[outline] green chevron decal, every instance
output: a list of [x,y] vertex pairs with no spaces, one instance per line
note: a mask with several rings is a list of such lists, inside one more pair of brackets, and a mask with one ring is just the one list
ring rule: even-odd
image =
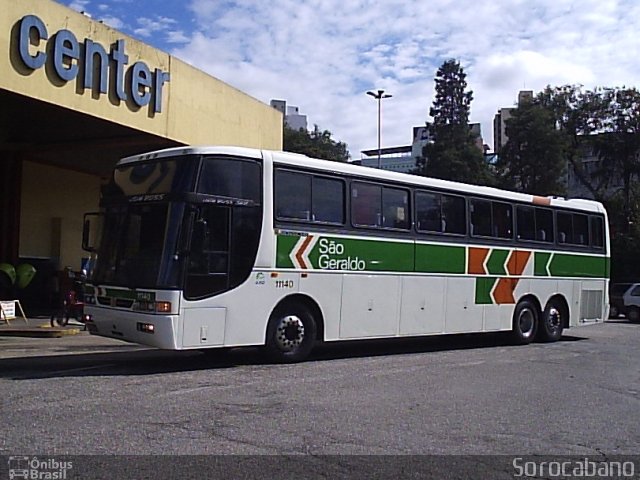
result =
[[506,275],[505,263],[511,251],[507,250],[493,249],[486,263],[488,272],[489,274],[498,275]]

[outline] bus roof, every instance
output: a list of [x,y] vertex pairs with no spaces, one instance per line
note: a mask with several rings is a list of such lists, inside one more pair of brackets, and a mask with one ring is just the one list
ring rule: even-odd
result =
[[332,173],[346,174],[379,181],[397,182],[417,187],[423,186],[467,194],[483,196],[544,206],[550,206],[573,209],[606,214],[605,210],[601,203],[593,200],[585,199],[568,199],[560,197],[545,197],[499,189],[491,187],[480,186],[402,173],[394,172],[348,163],[336,162],[311,158],[305,155],[290,152],[263,150],[242,147],[226,146],[186,146],[160,150],[124,158],[118,162],[118,166],[144,161],[169,157],[173,156],[213,154],[240,156],[250,158],[271,158],[273,162],[291,166],[302,167]]

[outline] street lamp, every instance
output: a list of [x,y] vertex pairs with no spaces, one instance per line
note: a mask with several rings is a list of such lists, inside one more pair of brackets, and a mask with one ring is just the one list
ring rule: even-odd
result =
[[393,97],[391,94],[386,94],[384,90],[380,89],[376,92],[372,91],[367,91],[366,93],[376,99],[378,103],[378,127],[377,131],[378,137],[378,169],[382,168],[381,167],[381,99]]

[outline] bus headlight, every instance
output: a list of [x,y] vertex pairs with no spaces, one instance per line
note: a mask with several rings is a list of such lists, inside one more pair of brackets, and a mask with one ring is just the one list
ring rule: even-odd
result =
[[153,334],[155,329],[153,324],[145,323],[138,322],[136,326],[138,331],[142,332],[147,333]]

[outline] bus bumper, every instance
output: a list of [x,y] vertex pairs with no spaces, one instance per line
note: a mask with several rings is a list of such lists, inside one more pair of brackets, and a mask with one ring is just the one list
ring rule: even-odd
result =
[[87,329],[91,334],[164,349],[175,350],[179,348],[176,334],[178,322],[178,315],[165,315],[125,312],[126,316],[116,309],[87,306],[84,311],[88,316],[86,323]]

